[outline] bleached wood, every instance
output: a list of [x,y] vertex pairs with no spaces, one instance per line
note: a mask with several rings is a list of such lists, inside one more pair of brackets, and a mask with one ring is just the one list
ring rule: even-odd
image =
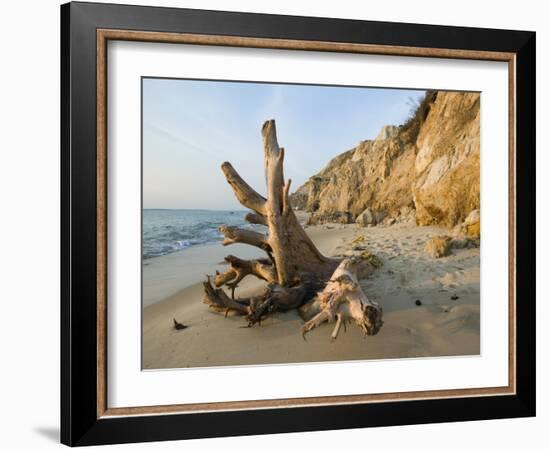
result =
[[226,246],[235,243],[241,243],[255,246],[267,252],[272,252],[267,241],[267,236],[263,234],[247,229],[243,229],[233,226],[221,226],[217,229],[224,235],[224,239],[221,245]]
[[226,179],[232,188],[237,198],[242,205],[257,212],[258,214],[263,215],[266,202],[266,199],[258,193],[244,181],[229,162],[224,162],[221,168],[226,177]]
[[244,260],[229,254],[224,260],[229,263],[230,267],[226,272],[217,274],[214,281],[216,287],[227,285],[232,288],[238,284],[242,279],[248,275],[253,275],[269,283],[276,281],[276,275],[274,267],[269,259],[262,259]]
[[245,216],[245,220],[252,224],[255,224],[267,226],[267,222],[264,216],[254,213],[247,213]]
[[314,299],[314,304],[308,304],[309,309],[315,308],[318,312],[302,326],[302,334],[304,338],[307,333],[324,323],[337,320],[331,336],[333,341],[337,338],[341,324],[347,320],[353,321],[361,328],[365,335],[375,335],[380,329],[383,323],[382,318],[382,309],[379,304],[367,298],[360,285],[357,276],[357,270],[361,262],[352,258],[347,258],[342,261],[331,277],[326,286]]

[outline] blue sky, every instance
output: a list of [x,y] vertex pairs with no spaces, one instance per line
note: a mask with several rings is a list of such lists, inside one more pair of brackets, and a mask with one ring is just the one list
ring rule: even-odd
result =
[[382,126],[403,124],[411,109],[411,99],[419,99],[425,91],[347,87],[314,86],[214,81],[157,79],[145,78],[143,84],[143,208],[166,208],[241,209],[223,175],[219,166],[225,161],[230,161],[244,179],[261,193],[266,194],[263,167],[263,153],[260,130],[264,120],[276,119],[279,144],[285,148],[285,177],[292,179],[292,192],[325,166],[331,158],[356,146],[360,141],[375,138]]

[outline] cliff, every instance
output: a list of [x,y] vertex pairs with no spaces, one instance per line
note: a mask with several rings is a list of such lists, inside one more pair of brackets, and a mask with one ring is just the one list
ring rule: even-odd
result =
[[332,159],[325,168],[313,176],[292,195],[293,207],[311,212],[310,223],[333,221],[345,223],[356,221],[364,225],[415,220],[418,225],[437,224],[450,227],[463,221],[473,209],[479,209],[479,150],[479,116],[480,98],[478,93],[429,92],[409,120],[401,127],[387,126],[382,129],[376,139],[363,141],[356,147]]

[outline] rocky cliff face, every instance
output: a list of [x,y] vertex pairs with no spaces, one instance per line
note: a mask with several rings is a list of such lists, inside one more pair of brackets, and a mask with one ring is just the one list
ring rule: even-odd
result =
[[419,225],[436,224],[452,226],[464,220],[471,211],[479,208],[479,93],[429,93],[411,119],[401,127],[387,126],[382,129],[376,139],[361,142],[358,146],[332,159],[324,169],[312,177],[292,195],[293,206],[312,213],[310,223],[327,221],[352,222],[358,218],[361,224],[413,220]]

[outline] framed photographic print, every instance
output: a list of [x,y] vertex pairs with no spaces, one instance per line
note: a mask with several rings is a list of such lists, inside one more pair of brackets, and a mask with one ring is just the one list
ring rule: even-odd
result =
[[535,32],[514,31],[71,2],[61,7],[62,111],[61,439],[69,446],[533,416],[535,408]]

